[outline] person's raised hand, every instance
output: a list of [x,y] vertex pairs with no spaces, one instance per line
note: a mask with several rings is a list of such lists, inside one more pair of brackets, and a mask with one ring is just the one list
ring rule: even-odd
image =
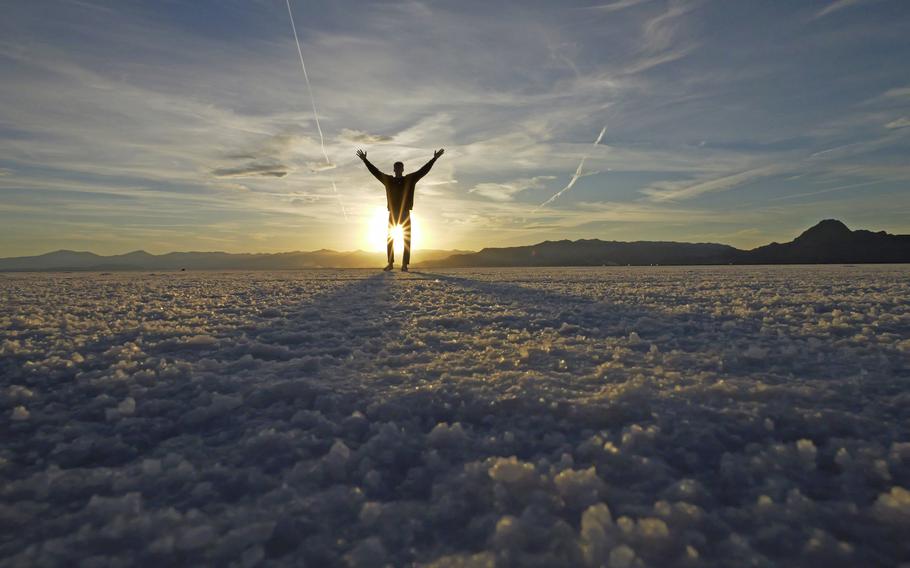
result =
[[434,159],[438,158],[444,153],[444,149],[440,149],[434,152]]
[[367,159],[367,153],[361,149],[359,149],[356,153],[356,154],[360,159],[365,160]]

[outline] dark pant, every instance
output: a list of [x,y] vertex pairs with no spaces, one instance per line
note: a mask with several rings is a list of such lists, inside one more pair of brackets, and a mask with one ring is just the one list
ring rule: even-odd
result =
[[398,219],[390,212],[389,217],[387,237],[387,257],[390,264],[394,262],[394,250],[393,233],[392,229],[397,225],[401,225],[402,227],[404,245],[402,265],[408,265],[410,260],[411,234],[411,221],[409,211],[405,211]]

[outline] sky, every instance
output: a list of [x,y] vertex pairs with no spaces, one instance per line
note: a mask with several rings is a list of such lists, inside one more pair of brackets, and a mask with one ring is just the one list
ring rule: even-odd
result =
[[[839,218],[851,227],[910,234],[910,3],[903,0],[831,0],[770,2],[740,0],[482,1],[468,0],[408,1],[290,0],[314,98],[306,89],[285,0],[25,0],[4,2],[0,32],[0,257],[38,254],[61,248],[99,252],[214,250],[237,252],[376,249],[375,226],[386,205],[383,189],[354,155],[359,147],[386,173],[397,159],[415,171],[440,147],[447,151],[417,187],[414,248],[472,249],[563,239],[664,240],[725,243],[746,248],[789,239],[823,218]],[[322,153],[312,103],[318,111],[328,163]]]

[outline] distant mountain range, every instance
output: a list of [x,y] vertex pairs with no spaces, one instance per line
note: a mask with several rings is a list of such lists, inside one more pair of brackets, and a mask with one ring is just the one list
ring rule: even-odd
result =
[[546,241],[535,245],[503,248],[486,248],[476,253],[460,254],[423,263],[425,267],[593,266],[608,265],[654,265],[844,263],[910,263],[910,235],[892,235],[883,231],[851,230],[839,220],[824,220],[804,232],[794,240],[783,244],[773,243],[750,250],[742,250],[727,245],[708,243],[653,242],[649,241],[627,242],[594,240],[562,241]]
[[[137,251],[121,255],[103,256],[88,252],[62,250],[36,256],[0,259],[0,271],[122,271],[139,270],[143,271],[208,270],[287,270],[311,268],[355,268],[378,267],[385,265],[386,259],[384,251],[375,253],[362,251],[342,252],[323,249],[309,252],[266,253],[256,254],[236,254],[221,252],[175,252],[159,255],[154,255],[144,251]],[[415,252],[423,259],[432,260],[467,252],[455,250],[421,250]]]
[[[426,268],[474,267],[652,265],[872,263],[910,263],[910,235],[892,235],[883,231],[851,230],[838,220],[823,220],[788,243],[773,243],[750,250],[742,250],[723,244],[638,241],[630,242],[593,240],[548,241],[528,246],[483,249],[478,252],[431,250],[414,251],[420,261],[414,265]],[[37,256],[0,259],[0,271],[32,271],[213,270],[277,270],[315,268],[354,268],[379,267],[385,264],[385,254],[360,251],[342,252],[322,249],[317,251],[264,254],[235,254],[220,252],[175,252],[159,255],[138,251],[121,255],[101,256],[93,253],[62,250]]]

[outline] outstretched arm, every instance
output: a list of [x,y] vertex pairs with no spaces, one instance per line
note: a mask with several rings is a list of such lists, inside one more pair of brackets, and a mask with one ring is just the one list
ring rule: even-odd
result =
[[361,149],[356,152],[357,156],[361,159],[368,169],[372,175],[378,179],[381,183],[385,184],[388,175],[382,172],[371,163],[367,158],[366,152]]
[[431,159],[423,166],[418,170],[412,174],[415,178],[415,181],[418,180],[428,174],[437,159],[444,153],[444,149],[440,149],[435,151],[432,159]]

